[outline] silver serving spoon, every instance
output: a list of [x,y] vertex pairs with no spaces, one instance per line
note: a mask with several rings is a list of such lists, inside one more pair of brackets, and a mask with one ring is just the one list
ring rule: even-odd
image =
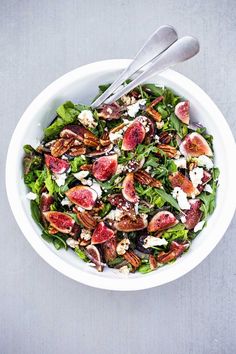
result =
[[99,106],[113,93],[129,78],[144,66],[159,55],[176,41],[178,38],[176,31],[171,25],[165,25],[158,28],[147,40],[143,46],[136,55],[134,59],[131,63],[121,74],[111,85],[107,90],[92,103],[91,107],[94,108]]
[[198,53],[200,48],[198,40],[196,38],[189,36],[185,36],[175,42],[160,55],[155,59],[152,62],[147,68],[130,83],[122,88],[117,92],[116,92],[104,102],[108,104],[115,101],[139,85],[144,82],[153,75],[159,73],[176,64],[182,62],[191,58]]

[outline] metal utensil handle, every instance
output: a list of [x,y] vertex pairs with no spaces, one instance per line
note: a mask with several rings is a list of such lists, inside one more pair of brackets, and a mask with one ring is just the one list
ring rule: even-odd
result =
[[139,85],[144,82],[153,75],[165,70],[170,67],[178,63],[182,62],[191,58],[199,52],[199,43],[197,39],[193,37],[189,36],[185,36],[178,40],[159,56],[155,59],[154,59],[152,64],[148,67],[146,71],[143,72],[130,83],[114,94],[104,102],[108,104],[118,99]]
[[103,103],[108,97],[120,87],[123,82],[129,78],[146,64],[163,52],[167,48],[177,40],[178,38],[176,31],[171,25],[165,25],[158,28],[147,40],[143,46],[136,55],[134,59],[131,63],[112,84],[102,95],[98,97],[98,99],[93,102],[91,106],[93,108],[97,107]]

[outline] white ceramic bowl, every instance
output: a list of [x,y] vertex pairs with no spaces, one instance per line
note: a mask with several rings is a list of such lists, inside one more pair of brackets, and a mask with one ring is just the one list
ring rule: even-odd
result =
[[83,103],[90,103],[92,99],[97,93],[98,84],[112,82],[117,76],[128,64],[130,60],[108,60],[85,65],[66,74],[55,81],[40,93],[27,109],[21,118],[15,130],[10,143],[7,159],[6,170],[6,179],[7,193],[12,211],[21,230],[31,245],[40,256],[53,267],[65,275],[77,281],[94,287],[113,290],[136,290],[148,288],[164,284],[180,277],[188,272],[200,263],[213,249],[223,236],[234,214],[236,197],[235,180],[235,158],[236,154],[235,143],[229,127],[220,111],[208,96],[194,83],[182,75],[172,70],[167,71],[162,74],[152,78],[149,82],[153,82],[170,87],[179,94],[190,100],[191,106],[191,117],[196,121],[200,121],[214,137],[215,163],[221,169],[220,184],[217,196],[217,206],[215,212],[210,218],[207,226],[193,242],[189,251],[177,260],[174,264],[165,266],[156,271],[143,275],[136,273],[126,278],[118,275],[112,270],[106,269],[103,273],[99,273],[82,261],[71,251],[60,250],[56,251],[53,246],[47,243],[41,238],[39,229],[32,219],[30,212],[30,202],[25,198],[27,191],[22,178],[22,171],[23,145],[29,143],[36,147],[42,135],[42,129],[48,125],[55,115],[56,108],[66,100]]

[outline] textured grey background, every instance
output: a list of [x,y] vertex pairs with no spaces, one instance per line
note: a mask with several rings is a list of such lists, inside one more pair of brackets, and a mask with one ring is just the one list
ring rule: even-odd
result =
[[222,110],[235,133],[236,87],[236,52],[235,48],[236,32],[236,10],[235,1],[146,0],[52,1],[0,0],[1,52],[0,61],[1,93],[0,97],[1,143],[1,182],[0,187],[1,203],[0,294],[0,352],[4,354],[73,353],[81,354],[100,353],[161,353],[227,354],[236,352],[236,324],[235,303],[236,291],[235,232],[236,224],[234,219],[223,240],[202,264],[181,279],[161,287],[139,292],[120,293],[98,290],[84,286],[66,278],[50,267],[35,253],[22,235],[9,209],[4,186],[4,169],[7,146],[14,128],[24,110],[31,101],[44,87],[64,73],[86,63],[103,59],[132,57],[148,35],[159,25],[169,23],[177,27],[180,35],[192,34],[198,37],[201,43],[201,52],[195,59],[177,68],[198,83],[214,100]]

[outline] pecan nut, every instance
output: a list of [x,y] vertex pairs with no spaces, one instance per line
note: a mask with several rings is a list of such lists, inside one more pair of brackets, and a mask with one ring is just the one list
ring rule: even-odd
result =
[[155,270],[157,267],[158,266],[156,258],[152,255],[149,255],[149,263],[151,270]]
[[93,172],[92,171],[92,166],[94,165],[90,164],[85,164],[81,166],[80,165],[80,170],[85,171]]
[[73,138],[67,139],[63,138],[59,138],[54,142],[53,143],[50,147],[50,149],[52,156],[56,157],[60,157],[61,156],[69,150],[74,143],[74,139]]
[[162,183],[158,180],[154,178],[149,174],[146,171],[142,170],[138,170],[134,175],[135,180],[139,182],[140,184],[144,185],[148,185],[152,187],[160,188],[162,185]]
[[157,146],[158,148],[159,149],[163,151],[167,156],[167,157],[172,158],[174,158],[177,154],[178,153],[175,147],[165,144],[161,144]]
[[162,96],[157,97],[155,100],[154,99],[151,103],[146,109],[146,111],[155,121],[159,122],[163,119],[162,118],[161,114],[154,109],[154,106],[158,104],[159,102],[163,100],[164,97]]
[[74,157],[86,154],[86,147],[80,146],[72,146],[67,152],[67,154]]
[[123,256],[124,259],[131,264],[134,269],[135,267],[135,269],[139,267],[141,263],[141,259],[132,251],[126,251],[126,252]]
[[100,139],[100,143],[102,146],[106,146],[110,144],[109,133],[108,131],[105,131],[101,137]]
[[96,219],[93,218],[89,213],[90,212],[85,211],[83,212],[78,212],[77,215],[78,220],[82,223],[83,226],[90,230],[95,229],[97,223]]
[[161,144],[169,144],[172,138],[172,135],[166,131],[163,131],[159,136],[159,140]]

